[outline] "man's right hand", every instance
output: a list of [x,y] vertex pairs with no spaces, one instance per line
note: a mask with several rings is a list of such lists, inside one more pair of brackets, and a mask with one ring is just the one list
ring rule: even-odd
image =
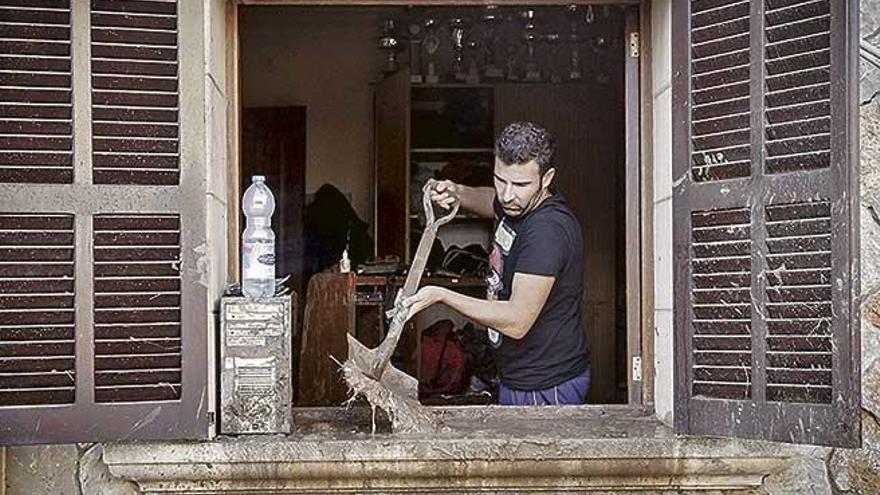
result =
[[459,185],[449,180],[443,180],[436,183],[430,192],[432,202],[437,205],[445,209],[449,209],[455,202],[460,200],[461,189]]

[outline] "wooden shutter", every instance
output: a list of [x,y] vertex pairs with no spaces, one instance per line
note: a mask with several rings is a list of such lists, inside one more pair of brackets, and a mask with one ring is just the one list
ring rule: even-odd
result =
[[859,403],[858,260],[856,57],[857,2],[844,0],[691,0],[674,3],[673,40],[673,166],[674,188],[676,429],[682,433],[729,436],[826,445],[854,446],[860,443]]
[[0,444],[73,442],[167,438],[203,438],[208,435],[207,368],[208,305],[199,252],[205,244],[203,129],[204,111],[201,2],[181,5],[175,0],[140,0],[136,1],[0,0],[0,185]]

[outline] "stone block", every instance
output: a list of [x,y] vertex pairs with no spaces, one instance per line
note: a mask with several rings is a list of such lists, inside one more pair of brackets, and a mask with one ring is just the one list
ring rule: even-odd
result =
[[667,89],[655,97],[653,109],[654,129],[653,147],[654,185],[654,201],[659,201],[671,197],[672,193],[672,146],[671,125],[667,124],[672,121],[671,106],[672,89]]
[[862,379],[862,407],[876,417],[880,417],[880,360],[877,360],[875,354],[875,358],[869,366],[863,366]]
[[[875,46],[880,50],[880,15],[880,2],[869,0],[862,0],[860,7],[860,33],[862,41],[870,46]],[[874,64],[868,61],[865,57],[860,57],[860,98],[863,103],[871,100],[880,90],[880,69]]]
[[103,460],[103,446],[99,444],[94,444],[83,453],[80,460],[79,479],[82,495],[140,495],[140,491],[135,483],[119,479],[112,475]]
[[77,485],[77,466],[79,455],[76,445],[54,445],[52,446],[31,446],[11,447],[7,449],[6,458],[6,495],[42,495],[75,494],[81,493]]
[[873,102],[860,107],[860,190],[862,203],[875,209],[880,208],[880,103]]
[[863,447],[857,450],[843,449],[836,449],[829,462],[829,468],[833,482],[838,492],[844,492],[854,495],[874,495],[880,493],[880,427],[874,417],[867,413],[863,413],[862,417],[863,429]]
[[830,494],[831,490],[827,467],[823,459],[819,458],[804,457],[795,461],[789,468],[770,475],[765,480],[761,489],[758,493],[762,495],[799,495],[808,493],[815,494]]
[[672,199],[668,198],[661,202],[655,203],[654,218],[654,254],[655,276],[655,308],[671,310],[673,306],[673,259],[674,253],[673,238]]
[[652,72],[653,76],[652,80],[654,96],[658,94],[670,86],[672,70],[671,64],[672,42],[671,38],[672,0],[654,0],[651,5],[651,22]]

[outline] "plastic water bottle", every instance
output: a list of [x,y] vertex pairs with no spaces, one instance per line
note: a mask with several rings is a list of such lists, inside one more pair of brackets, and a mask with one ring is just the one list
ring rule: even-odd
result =
[[242,292],[245,297],[254,298],[272,297],[275,293],[275,235],[271,228],[271,217],[275,208],[275,202],[273,194],[265,183],[265,177],[257,175],[252,177],[252,183],[245,192],[242,203],[243,211],[246,217],[246,228],[242,235]]

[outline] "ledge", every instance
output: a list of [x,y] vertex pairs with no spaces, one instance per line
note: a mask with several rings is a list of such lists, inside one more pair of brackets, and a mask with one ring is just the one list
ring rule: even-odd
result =
[[378,424],[379,433],[371,434],[372,423],[368,410],[318,409],[296,411],[294,419],[298,431],[289,436],[251,436],[200,442],[160,442],[105,445],[104,460],[113,475],[136,482],[144,493],[230,494],[243,493],[466,493],[483,492],[502,493],[623,490],[748,490],[759,486],[767,475],[787,469],[796,458],[823,456],[826,449],[760,442],[678,437],[652,417],[640,416],[627,409],[580,407],[548,408],[488,407],[447,408],[440,411],[450,430],[435,435],[409,436],[381,432],[386,425]]

